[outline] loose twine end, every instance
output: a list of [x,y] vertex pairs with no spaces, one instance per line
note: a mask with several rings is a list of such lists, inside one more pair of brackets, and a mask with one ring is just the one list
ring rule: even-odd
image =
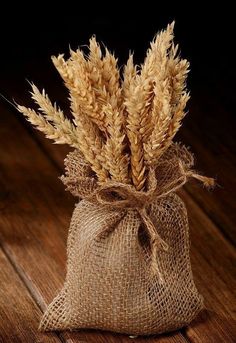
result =
[[141,218],[147,229],[151,239],[150,242],[151,250],[151,254],[150,258],[151,258],[150,264],[151,274],[154,276],[158,276],[159,282],[163,284],[163,279],[162,274],[160,270],[158,261],[157,260],[157,252],[159,249],[164,251],[168,251],[169,247],[167,243],[161,238],[149,216],[147,214],[146,209],[142,208],[144,209],[138,209]]
[[215,183],[215,179],[213,178],[208,177],[194,173],[190,172],[190,176],[202,182],[205,187],[210,188],[214,187]]
[[167,243],[158,235],[156,235],[156,236],[151,242],[151,263],[150,267],[152,275],[154,276],[158,276],[159,282],[162,283],[164,282],[162,274],[160,270],[160,267],[157,260],[157,253],[158,249],[160,249],[166,252],[168,251],[169,247]]

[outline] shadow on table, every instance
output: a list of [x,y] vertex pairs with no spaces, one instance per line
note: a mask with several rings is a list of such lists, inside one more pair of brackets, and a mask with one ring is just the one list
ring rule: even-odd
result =
[[214,343],[221,342],[234,343],[236,336],[236,322],[233,318],[225,317],[211,310],[205,309],[198,316],[188,327],[184,329],[185,332],[189,338],[197,342],[205,343]]

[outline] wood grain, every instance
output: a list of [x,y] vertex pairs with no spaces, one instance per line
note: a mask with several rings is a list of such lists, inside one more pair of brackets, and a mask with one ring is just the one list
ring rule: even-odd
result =
[[20,343],[31,342],[54,343],[58,343],[62,341],[53,333],[45,334],[40,334],[37,329],[39,319],[42,314],[40,310],[34,301],[17,274],[9,262],[1,248],[0,250],[0,343]]
[[189,338],[191,342],[198,343],[213,343],[218,342],[235,343],[236,331],[235,325],[235,321],[231,320],[219,315],[214,312],[208,310],[201,313],[195,321],[191,323],[189,327],[186,329],[186,333]]

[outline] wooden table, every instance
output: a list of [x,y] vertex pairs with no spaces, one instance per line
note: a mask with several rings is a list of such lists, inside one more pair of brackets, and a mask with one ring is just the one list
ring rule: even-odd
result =
[[[131,342],[127,336],[106,332],[87,330],[71,333],[67,332],[46,334],[38,332],[37,328],[42,314],[48,304],[62,285],[65,277],[67,231],[75,200],[69,193],[65,192],[62,184],[58,177],[63,173],[63,160],[68,150],[66,147],[53,145],[29,126],[11,106],[2,101],[0,107],[0,234],[1,241],[0,256],[0,343],[27,342],[63,343],[86,342]],[[182,141],[191,146],[197,157],[197,169],[209,176],[217,177],[218,185],[213,192],[205,190],[196,182],[189,183],[180,193],[188,208],[191,232],[191,260],[196,283],[205,300],[206,310],[188,327],[173,333],[149,338],[137,338],[135,342],[185,343],[183,342],[199,343],[236,342],[235,315],[235,261],[236,253],[235,216],[236,212],[235,203],[235,150],[233,116],[224,99],[220,90],[194,92],[190,107],[190,111],[179,136]],[[19,83],[8,85],[6,80],[5,89],[20,103],[25,103],[26,87],[24,83],[24,90]],[[60,95],[61,90],[50,87],[46,89],[57,99]]]

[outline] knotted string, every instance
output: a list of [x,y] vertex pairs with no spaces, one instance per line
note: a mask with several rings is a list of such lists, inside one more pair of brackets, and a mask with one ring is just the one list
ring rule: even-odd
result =
[[174,192],[185,184],[190,176],[191,177],[198,179],[207,186],[211,186],[215,183],[213,179],[200,175],[189,169],[186,170],[180,159],[179,162],[179,177],[173,181],[171,181],[165,185],[162,189],[158,189],[155,172],[154,170],[150,170],[149,179],[149,189],[146,191],[138,191],[131,185],[121,183],[114,181],[108,182],[99,186],[88,200],[94,201],[99,204],[107,206],[112,209],[121,209],[125,210],[130,209],[135,209],[139,215],[147,231],[150,241],[151,270],[155,276],[157,273],[161,282],[162,276],[159,269],[157,258],[157,250],[168,251],[168,244],[162,239],[150,217],[146,210],[155,198],[155,200],[165,197]]

